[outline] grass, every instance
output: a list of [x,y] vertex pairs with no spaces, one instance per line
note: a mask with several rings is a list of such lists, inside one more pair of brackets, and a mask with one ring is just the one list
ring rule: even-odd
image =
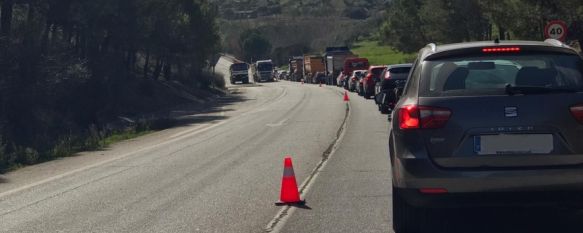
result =
[[116,133],[102,139],[101,138],[100,144],[103,146],[108,146],[115,143],[135,138],[154,132],[154,131],[150,130],[146,130],[144,131],[129,131]]
[[26,147],[16,146],[11,153],[6,153],[6,145],[0,137],[0,174],[16,170],[25,166],[52,160],[52,159],[75,156],[78,152],[89,151],[93,151],[105,148],[115,143],[139,137],[156,131],[149,128],[139,127],[134,127],[129,129],[110,132],[107,136],[103,137],[96,134],[72,137],[65,137],[58,142],[51,151],[39,152],[34,149]]
[[392,64],[409,63],[415,59],[416,53],[408,54],[399,52],[388,46],[380,45],[378,41],[362,41],[354,44],[352,51],[356,54],[362,57],[368,58],[371,65],[388,65]]

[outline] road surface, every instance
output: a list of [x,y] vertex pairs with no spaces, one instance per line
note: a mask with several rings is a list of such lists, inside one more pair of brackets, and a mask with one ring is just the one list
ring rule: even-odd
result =
[[[389,160],[387,154],[387,134],[389,127],[386,116],[380,115],[371,101],[351,94],[350,112],[342,100],[343,90],[335,87],[321,87],[281,81],[282,82],[241,85],[228,85],[231,94],[216,101],[203,111],[177,111],[173,113],[182,122],[179,126],[115,145],[102,151],[82,153],[78,156],[27,167],[0,177],[0,232],[391,232],[391,201]],[[533,212],[529,210],[499,209],[495,210],[465,210],[457,212],[452,218],[463,223],[452,226],[446,232],[581,232],[582,216],[564,211]],[[292,155],[297,180],[307,201],[307,207],[276,207],[283,168],[283,157]],[[229,59],[222,58],[217,66],[217,71],[224,73],[228,70]]]

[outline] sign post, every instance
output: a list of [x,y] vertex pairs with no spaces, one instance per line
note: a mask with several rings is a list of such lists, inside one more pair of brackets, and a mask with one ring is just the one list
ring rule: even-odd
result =
[[561,20],[553,20],[548,23],[545,27],[544,31],[544,35],[546,39],[556,39],[564,42],[566,38],[568,32],[568,28],[565,22]]

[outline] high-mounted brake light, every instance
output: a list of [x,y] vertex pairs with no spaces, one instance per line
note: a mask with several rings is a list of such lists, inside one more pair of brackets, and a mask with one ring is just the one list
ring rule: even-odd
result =
[[497,47],[493,48],[484,48],[481,50],[485,53],[495,53],[512,52],[520,52],[521,50],[521,48],[517,47]]
[[451,115],[451,110],[443,108],[411,105],[407,105],[399,109],[399,114],[400,129],[432,129],[441,128],[445,126]]

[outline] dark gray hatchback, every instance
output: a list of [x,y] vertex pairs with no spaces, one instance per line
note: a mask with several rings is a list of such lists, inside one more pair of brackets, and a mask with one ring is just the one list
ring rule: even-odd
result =
[[477,42],[438,46],[431,44],[420,51],[403,94],[393,113],[389,145],[393,179],[393,205],[394,227],[396,232],[420,232],[420,222],[430,221],[429,208],[492,205],[583,205],[583,60],[576,51],[556,40],[542,42],[513,41]]

